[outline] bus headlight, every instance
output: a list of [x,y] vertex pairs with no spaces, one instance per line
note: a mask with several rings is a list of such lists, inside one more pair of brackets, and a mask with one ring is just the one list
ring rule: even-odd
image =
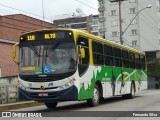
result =
[[19,83],[18,87],[25,91],[26,91],[30,90],[26,87],[20,84]]
[[76,79],[73,79],[71,80],[67,83],[66,84],[59,87],[60,89],[61,90],[66,89],[72,86],[73,85],[74,85]]

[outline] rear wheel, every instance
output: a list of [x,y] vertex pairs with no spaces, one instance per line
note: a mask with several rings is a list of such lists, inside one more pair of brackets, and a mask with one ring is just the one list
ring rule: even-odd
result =
[[89,106],[94,107],[92,106],[97,106],[99,104],[100,98],[100,93],[97,85],[95,85],[93,93],[93,98],[88,100],[87,99],[87,104],[88,102]]
[[133,99],[135,96],[135,85],[132,81],[131,85],[130,94],[128,94],[125,96],[129,99]]
[[47,108],[55,108],[57,106],[58,102],[59,101],[56,101],[52,103],[48,103],[46,102],[45,104]]

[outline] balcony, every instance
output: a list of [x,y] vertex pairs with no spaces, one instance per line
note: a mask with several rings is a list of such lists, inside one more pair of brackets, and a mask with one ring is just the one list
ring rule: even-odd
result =
[[99,22],[105,22],[106,20],[106,18],[105,17],[101,17],[97,20],[99,20]]
[[100,12],[104,12],[105,10],[105,8],[106,7],[102,6],[98,8],[99,13]]
[[106,28],[100,28],[99,31],[101,33],[106,32]]

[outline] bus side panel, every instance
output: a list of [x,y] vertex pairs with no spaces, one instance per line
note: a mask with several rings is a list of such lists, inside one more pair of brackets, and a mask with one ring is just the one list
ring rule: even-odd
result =
[[[107,67],[90,66],[86,73],[81,77],[80,78],[80,89],[78,97],[79,100],[89,99],[93,97],[93,91],[95,83],[99,80],[100,81],[101,81],[102,88],[103,92],[103,97],[111,97],[113,95],[118,95],[121,86],[122,80],[122,75],[121,77],[122,70],[121,68]],[[115,89],[113,86],[114,83]]]
[[[110,97],[116,95],[130,94],[131,85],[132,80],[133,81],[135,82],[136,90],[136,91],[143,90],[147,88],[147,77],[146,72],[142,71],[143,70],[126,69],[110,67],[90,66],[84,75],[79,78],[80,84],[80,89],[78,95],[78,100],[82,100],[89,99],[93,97],[93,92],[94,86],[97,80],[100,80],[102,85],[103,95],[103,97]],[[114,87],[112,86],[115,85]]]
[[80,90],[78,96],[78,100],[80,100],[89,99],[93,97],[93,93],[94,85],[96,81],[96,79],[95,79],[97,74],[101,69],[101,67],[89,66],[89,67],[85,74],[83,75],[79,78],[80,84]]
[[145,72],[141,70],[129,70],[130,72],[130,76],[127,83],[127,93],[130,93],[131,86],[131,82],[134,81],[135,82],[135,86],[136,92],[142,90],[146,89],[147,87],[147,76],[146,72]]
[[140,91],[146,89],[147,89],[147,73],[145,71],[141,70],[137,70],[137,74],[136,72],[137,76],[135,84],[136,82],[136,91]]

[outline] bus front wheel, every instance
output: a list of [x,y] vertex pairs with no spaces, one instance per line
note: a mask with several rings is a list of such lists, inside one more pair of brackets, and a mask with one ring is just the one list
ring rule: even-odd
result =
[[59,101],[56,101],[52,103],[48,103],[46,102],[45,104],[47,108],[55,108],[57,106],[58,102]]
[[95,106],[97,106],[99,103],[100,98],[100,94],[99,89],[97,85],[95,85],[93,93],[93,98],[92,98],[88,100],[87,101],[88,105],[92,107]]

